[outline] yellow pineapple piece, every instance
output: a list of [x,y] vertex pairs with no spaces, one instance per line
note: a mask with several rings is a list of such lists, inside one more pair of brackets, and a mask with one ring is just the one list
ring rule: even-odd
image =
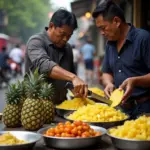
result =
[[104,91],[96,87],[92,87],[94,88],[89,88],[89,90],[98,95],[105,97]]
[[80,108],[76,111],[67,117],[68,119],[75,120],[80,120],[85,121],[85,120],[89,122],[106,122],[122,120],[127,118],[127,116],[123,113],[120,111],[106,105],[99,104],[95,103],[97,104],[84,106]]
[[117,128],[110,129],[109,132],[111,135],[118,137],[131,139],[142,140],[150,140],[149,124],[150,118],[149,118],[145,116],[143,116],[139,117],[139,118],[135,120],[127,121],[122,126],[118,126]]
[[75,98],[71,100],[66,100],[64,101],[60,104],[55,107],[57,108],[69,110],[76,110],[81,107],[88,104],[93,105],[95,104],[95,102],[87,98]]
[[117,89],[113,91],[110,97],[110,99],[112,102],[111,107],[115,107],[119,105],[121,102],[122,98],[124,94],[124,91],[122,90]]

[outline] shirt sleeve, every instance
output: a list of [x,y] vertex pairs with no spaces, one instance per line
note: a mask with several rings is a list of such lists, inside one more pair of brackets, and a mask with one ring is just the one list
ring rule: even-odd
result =
[[109,55],[108,51],[109,51],[108,45],[106,45],[105,52],[105,54],[102,65],[102,72],[105,73],[112,73],[112,71],[110,67],[109,59]]
[[142,49],[143,60],[147,67],[147,68],[149,71],[150,73],[150,34],[148,33],[145,35],[144,36],[142,40],[142,48],[141,51]]
[[42,41],[40,39],[36,38],[37,39],[32,39],[28,42],[27,47],[27,53],[29,57],[29,58],[32,63],[34,67],[35,68],[33,69],[38,68],[40,73],[46,73],[51,72],[52,68],[57,65],[48,55],[45,49],[44,48]]

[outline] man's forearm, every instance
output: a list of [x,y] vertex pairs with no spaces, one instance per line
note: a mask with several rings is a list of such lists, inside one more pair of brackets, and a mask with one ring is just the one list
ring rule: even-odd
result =
[[57,65],[58,66],[54,66],[49,74],[49,76],[50,78],[63,80],[72,81],[76,76],[76,75],[62,68]]
[[134,84],[135,86],[146,87],[150,87],[150,73],[148,74],[143,76],[133,77],[132,77],[134,80]]
[[102,78],[102,82],[105,87],[106,85],[111,83],[112,85],[113,83],[113,76],[112,75],[107,73],[103,73]]

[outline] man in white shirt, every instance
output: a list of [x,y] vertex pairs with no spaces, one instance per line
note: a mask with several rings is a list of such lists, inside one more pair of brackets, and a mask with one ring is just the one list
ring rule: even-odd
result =
[[9,55],[10,58],[16,63],[20,65],[21,65],[23,57],[23,55],[22,51],[19,47],[19,45],[16,45],[16,47],[12,49]]
[[78,65],[80,57],[80,53],[78,49],[76,49],[75,45],[72,45],[73,55],[73,60],[76,73],[77,73],[78,69]]

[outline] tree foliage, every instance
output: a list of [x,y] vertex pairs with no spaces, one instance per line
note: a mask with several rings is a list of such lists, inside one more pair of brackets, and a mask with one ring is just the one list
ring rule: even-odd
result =
[[16,36],[20,38],[25,42],[26,42],[29,37],[33,34],[37,32],[39,32],[47,25],[49,20],[48,17],[48,12],[52,10],[51,9],[50,0],[0,0],[0,9],[3,9],[6,13],[8,17],[8,23],[7,27],[4,28],[5,33],[12,36]]

